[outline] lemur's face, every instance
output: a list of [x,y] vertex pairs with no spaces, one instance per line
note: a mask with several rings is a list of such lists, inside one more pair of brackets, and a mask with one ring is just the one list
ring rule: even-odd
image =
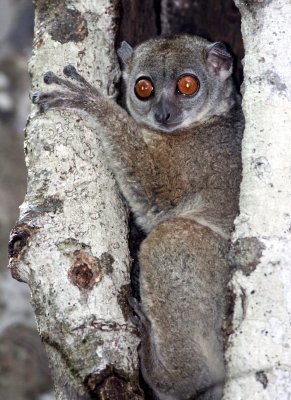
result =
[[[126,64],[124,75],[126,86],[126,104],[131,115],[138,123],[147,125],[152,128],[168,132],[185,127],[207,118],[208,114],[213,115],[213,105],[223,98],[225,89],[225,80],[231,75],[232,63],[231,57],[221,43],[211,44],[205,39],[183,35],[165,39],[165,38],[152,39],[140,45],[130,53],[130,45],[122,44],[119,54]],[[126,45],[127,55],[126,61],[122,56],[122,49]]]

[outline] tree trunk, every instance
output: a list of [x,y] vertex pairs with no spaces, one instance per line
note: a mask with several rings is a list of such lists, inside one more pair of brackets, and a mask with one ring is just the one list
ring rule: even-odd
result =
[[[87,399],[100,397],[106,399],[142,399],[138,384],[138,359],[136,350],[139,340],[136,330],[130,320],[131,312],[126,300],[130,294],[130,260],[127,242],[127,213],[113,177],[106,167],[95,131],[102,129],[96,122],[67,111],[55,111],[40,116],[34,107],[26,131],[25,151],[28,170],[28,186],[19,221],[12,232],[10,244],[10,266],[13,276],[29,285],[40,334],[46,348],[53,374],[57,399]],[[87,0],[73,1],[69,7],[65,1],[35,0],[36,16],[34,51],[30,66],[34,90],[43,87],[41,75],[49,69],[59,74],[66,64],[72,63],[106,95],[116,96],[115,86],[120,74],[114,48],[119,13],[117,1],[101,0],[94,2]]]
[[291,118],[291,79],[290,72],[291,58],[289,50],[291,10],[290,0],[264,1],[235,0],[242,16],[242,30],[245,49],[244,72],[244,93],[243,108],[246,120],[242,157],[243,161],[243,175],[240,200],[240,214],[236,221],[236,228],[233,238],[232,262],[237,269],[230,284],[234,303],[232,326],[228,325],[230,335],[226,357],[228,364],[228,382],[225,389],[225,400],[248,399],[291,399],[291,374],[290,370],[291,350],[291,240],[290,236],[291,228],[290,206],[291,202],[291,138],[290,134]]

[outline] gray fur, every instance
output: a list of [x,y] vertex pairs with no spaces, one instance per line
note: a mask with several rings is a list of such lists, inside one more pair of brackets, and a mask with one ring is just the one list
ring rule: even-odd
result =
[[[104,125],[100,138],[110,166],[139,224],[149,234],[142,245],[139,257],[140,270],[141,303],[131,302],[140,319],[141,341],[140,355],[142,374],[160,400],[221,400],[224,375],[222,322],[224,314],[226,285],[229,274],[227,259],[228,240],[237,211],[241,173],[240,147],[244,123],[239,100],[231,79],[231,58],[224,46],[218,43],[212,44],[201,38],[184,35],[170,38],[153,39],[140,45],[131,53],[128,48],[119,52],[125,64],[126,101],[130,116],[113,101],[103,97],[71,67],[66,69],[66,74],[76,81],[75,85],[50,74],[46,75],[48,84],[57,84],[66,88],[66,92],[39,93],[32,98],[42,111],[56,107],[84,110]],[[200,84],[199,90],[193,97],[184,97],[176,92],[177,79],[184,73],[190,73],[198,77]],[[150,77],[155,87],[154,95],[146,101],[138,100],[134,92],[135,81],[142,76]],[[154,116],[162,105],[169,113],[171,118],[159,124]]]

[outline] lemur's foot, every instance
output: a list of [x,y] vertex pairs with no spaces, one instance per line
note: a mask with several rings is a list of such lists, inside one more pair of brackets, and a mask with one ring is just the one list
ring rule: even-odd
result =
[[142,331],[151,325],[150,324],[150,323],[142,308],[141,304],[137,301],[137,299],[133,297],[129,297],[128,300],[129,305],[132,307],[136,315],[136,316],[133,317],[132,322],[137,326],[138,326],[141,331]]
[[59,77],[51,71],[44,74],[44,82],[49,85],[55,84],[68,89],[64,91],[53,91],[45,93],[41,92],[34,92],[32,95],[32,102],[38,105],[40,112],[44,112],[51,108],[75,108],[86,109],[93,100],[94,103],[94,98],[99,97],[99,91],[87,82],[77,71],[73,65],[67,65],[63,71],[64,75],[71,78],[77,82],[77,85],[68,80]]

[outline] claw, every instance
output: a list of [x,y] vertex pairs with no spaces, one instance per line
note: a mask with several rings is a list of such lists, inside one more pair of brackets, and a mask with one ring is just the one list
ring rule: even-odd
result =
[[64,75],[71,78],[77,81],[88,88],[89,89],[94,91],[94,88],[85,80],[83,76],[79,74],[75,67],[73,65],[69,64],[70,65],[65,66],[63,70]]
[[65,66],[63,70],[64,75],[68,77],[70,77],[78,73],[77,72],[77,71],[75,67],[71,64],[70,64],[66,66]]
[[55,82],[55,78],[57,78],[55,74],[51,71],[49,71],[44,74],[43,79],[46,84],[51,84]]
[[[95,88],[89,83],[86,80],[83,76],[79,74],[75,67],[73,65],[69,64],[70,65],[65,66],[63,70],[64,75],[73,79],[77,81],[82,86],[81,90],[88,89],[90,93],[94,95],[99,97],[99,93],[97,89]],[[73,84],[71,83],[67,83],[66,86],[69,87],[73,88]],[[75,90],[80,91],[80,89],[77,89],[74,85]],[[58,78],[60,82],[61,80],[62,79]]]
[[41,92],[39,91],[35,91],[37,92],[32,93],[31,98],[33,104],[38,104],[40,98]]

